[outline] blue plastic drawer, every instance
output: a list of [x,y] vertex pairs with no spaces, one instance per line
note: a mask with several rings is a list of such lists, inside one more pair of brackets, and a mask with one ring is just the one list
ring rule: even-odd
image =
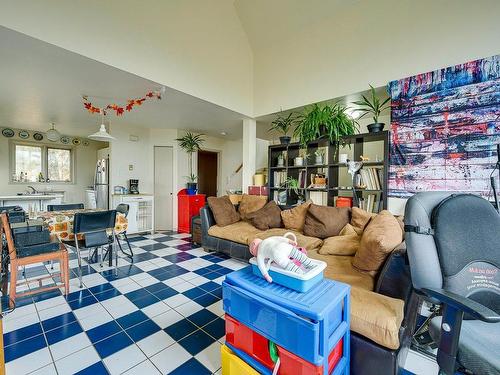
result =
[[256,332],[276,343],[276,344],[316,365],[321,365],[333,348],[348,330],[348,312],[344,308],[344,299],[348,294],[350,289],[348,285],[325,279],[314,286],[306,293],[300,293],[274,283],[269,284],[263,279],[253,274],[250,266],[241,270],[228,274],[223,284],[223,309],[230,315]]

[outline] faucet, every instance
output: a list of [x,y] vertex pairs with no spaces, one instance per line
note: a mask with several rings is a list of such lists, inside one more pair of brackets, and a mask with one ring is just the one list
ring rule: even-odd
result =
[[31,189],[31,192],[28,191],[29,194],[36,194],[37,192],[37,190],[32,186],[27,186],[27,190],[30,189]]

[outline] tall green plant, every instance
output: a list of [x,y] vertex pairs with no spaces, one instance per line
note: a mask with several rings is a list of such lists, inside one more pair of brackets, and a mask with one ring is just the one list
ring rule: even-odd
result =
[[271,122],[271,126],[268,131],[276,131],[283,134],[284,136],[288,135],[288,133],[292,126],[296,123],[297,119],[297,115],[293,112],[291,112],[286,116],[284,116],[281,111],[277,116],[275,120]]
[[331,105],[327,104],[322,106],[316,103],[305,109],[293,134],[298,137],[302,146],[325,135],[332,144],[338,144],[343,136],[353,135],[357,129],[357,125],[356,121],[346,113],[347,108],[337,103]]
[[203,138],[204,134],[195,134],[188,131],[183,137],[177,138],[175,139],[178,143],[181,148],[188,154],[189,171],[189,175],[187,178],[189,182],[196,182],[197,176],[193,172],[193,160],[192,155],[196,152],[201,149],[201,145],[204,143],[205,139]]
[[353,102],[352,103],[361,107],[355,110],[362,113],[359,118],[362,118],[370,114],[372,116],[374,123],[378,123],[378,120],[381,113],[386,110],[390,107],[389,100],[390,102],[390,97],[382,101],[378,97],[373,86],[369,84],[370,88],[370,94],[371,98],[368,98],[364,95],[362,95],[362,100]]

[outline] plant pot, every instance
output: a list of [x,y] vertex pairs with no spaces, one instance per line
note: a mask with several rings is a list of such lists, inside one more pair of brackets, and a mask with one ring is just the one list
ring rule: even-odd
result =
[[279,139],[281,144],[289,144],[291,140],[291,136],[280,136]]
[[367,126],[368,130],[370,133],[374,133],[378,132],[383,131],[385,124],[383,123],[372,123]]
[[326,125],[319,125],[319,130],[320,138],[326,137],[328,135],[328,131]]
[[277,167],[284,167],[284,159],[282,158],[278,158],[277,161]]
[[187,191],[188,195],[195,195],[197,192],[197,183],[194,183],[190,182],[192,183],[187,183]]
[[315,159],[315,164],[318,165],[322,165],[323,163],[323,157],[321,156],[316,156]]
[[295,159],[294,157],[294,166],[303,166],[304,164],[304,158],[300,157],[296,157]]

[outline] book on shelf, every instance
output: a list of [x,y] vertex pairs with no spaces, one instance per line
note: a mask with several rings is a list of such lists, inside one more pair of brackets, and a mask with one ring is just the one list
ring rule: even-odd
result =
[[382,168],[378,167],[363,167],[359,172],[360,179],[357,178],[356,182],[358,186],[366,186],[366,189],[371,190],[382,190],[383,186],[383,172]]
[[327,192],[317,191],[310,191],[309,194],[309,199],[314,203],[312,204],[321,205],[328,205],[328,194]]
[[287,203],[287,194],[286,190],[282,190],[280,191],[274,191],[273,196],[273,200],[279,205],[286,205]]
[[298,180],[298,184],[299,188],[303,189],[306,188],[307,183],[306,170],[307,169],[301,169],[299,172]]
[[367,195],[361,198],[359,198],[359,208],[371,213],[378,213],[380,210],[382,206],[382,202],[381,197],[377,194],[367,194]]
[[285,171],[274,171],[273,174],[273,179],[274,181],[273,186],[276,187],[281,187],[285,182],[287,178],[287,172]]

